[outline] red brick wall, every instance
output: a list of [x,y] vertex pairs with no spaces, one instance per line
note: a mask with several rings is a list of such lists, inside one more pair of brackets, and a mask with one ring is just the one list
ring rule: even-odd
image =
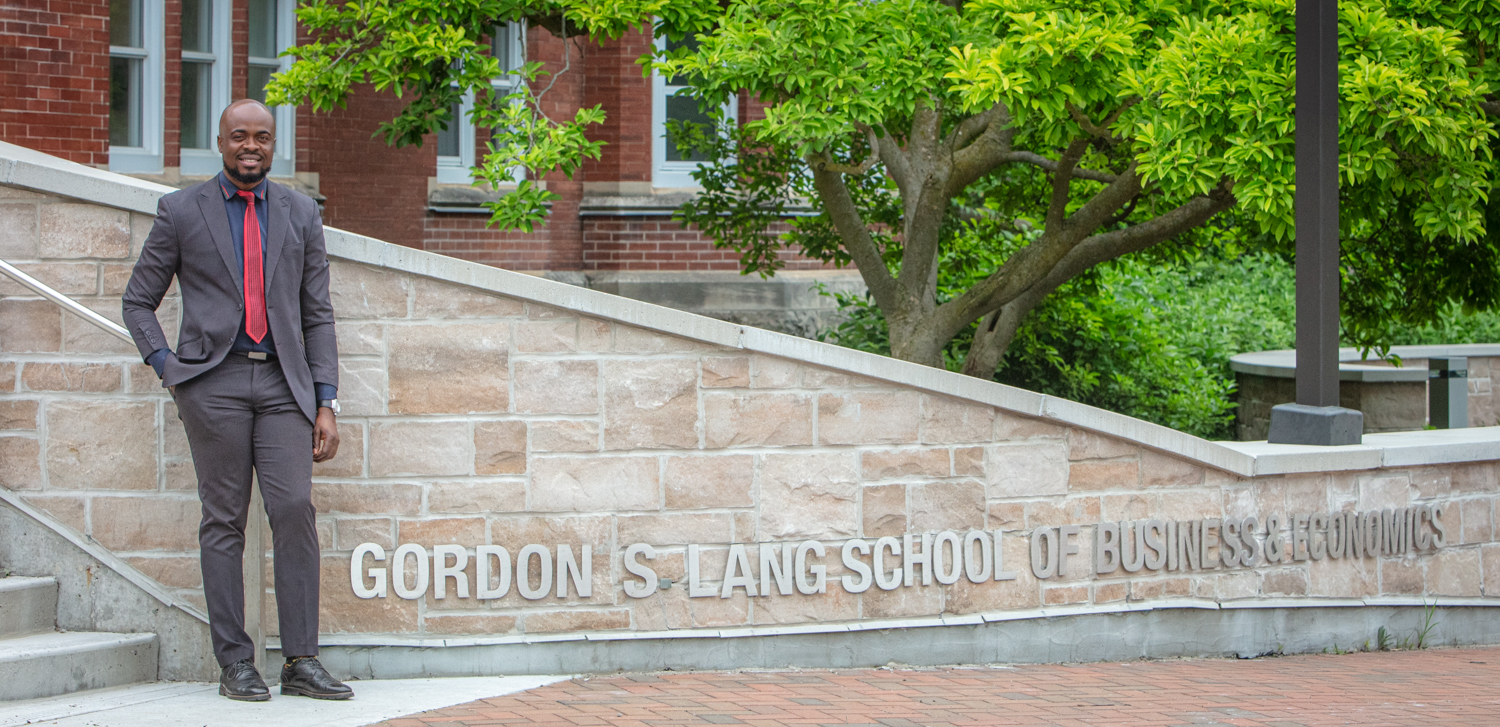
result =
[[100,166],[108,164],[108,83],[108,0],[4,0],[0,7],[0,139],[78,162]]
[[[676,222],[664,217],[590,217],[584,219],[584,270],[674,271],[695,270],[741,270],[740,254],[732,248],[717,249],[712,241],[696,229],[685,229]],[[780,256],[787,270],[825,269],[833,267],[794,252],[784,251]]]
[[652,166],[652,83],[635,61],[650,51],[652,42],[650,26],[625,33],[619,40],[587,46],[588,57],[584,72],[586,88],[583,101],[584,106],[602,105],[606,113],[606,122],[589,129],[590,138],[606,142],[600,159],[588,161],[583,168],[584,178],[590,181],[650,182]]

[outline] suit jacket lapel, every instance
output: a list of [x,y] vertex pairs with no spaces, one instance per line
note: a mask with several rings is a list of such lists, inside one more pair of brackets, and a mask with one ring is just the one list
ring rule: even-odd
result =
[[264,282],[266,291],[270,290],[273,279],[284,244],[289,225],[289,200],[287,192],[276,183],[267,183],[267,232],[264,262]]
[[212,179],[203,184],[199,199],[199,204],[212,239],[230,273],[240,297],[243,298],[243,271],[235,253],[233,236],[225,210],[223,194],[217,179]]

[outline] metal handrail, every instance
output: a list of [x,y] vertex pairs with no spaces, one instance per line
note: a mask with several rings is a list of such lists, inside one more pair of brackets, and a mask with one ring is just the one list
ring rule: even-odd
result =
[[119,325],[32,277],[4,260],[0,260],[0,271],[29,289],[120,339],[124,341],[134,343],[132,336],[125,328]]
[[[274,684],[280,669],[268,671],[265,633],[262,626],[266,607],[264,573],[267,557],[268,529],[257,475],[253,484],[250,520],[247,524],[245,549],[249,557],[244,558],[243,578],[246,594],[246,629],[252,639],[254,659],[257,668]],[[126,329],[20,270],[7,261],[0,260],[0,271],[32,291],[120,339],[134,344],[134,339]]]

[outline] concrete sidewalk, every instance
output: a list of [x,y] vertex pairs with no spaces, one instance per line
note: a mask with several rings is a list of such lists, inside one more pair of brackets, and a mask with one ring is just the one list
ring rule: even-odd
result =
[[871,727],[941,727],[947,725],[1116,725],[1132,727],[1194,725],[1281,727],[1337,725],[1500,725],[1500,648],[1258,658],[1251,660],[1186,660],[1090,664],[819,671],[662,673],[575,679],[499,698],[491,698],[381,723],[385,727],[476,727],[480,725],[533,725],[547,727],[739,724],[767,727],[790,725],[867,725]]
[[357,697],[343,703],[296,697],[282,697],[274,685],[270,702],[254,703],[235,702],[217,695],[217,684],[168,682],[96,690],[46,699],[0,703],[0,727],[23,725],[45,725],[63,727],[259,727],[266,724],[281,727],[359,727],[391,718],[509,694],[564,680],[566,675],[370,681],[350,681]]

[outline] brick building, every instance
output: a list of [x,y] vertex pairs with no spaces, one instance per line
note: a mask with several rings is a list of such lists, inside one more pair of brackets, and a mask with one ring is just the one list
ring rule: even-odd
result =
[[[691,101],[671,98],[677,87],[643,73],[637,62],[653,41],[648,27],[602,45],[574,38],[570,49],[542,28],[498,27],[491,48],[510,67],[529,57],[560,73],[543,101],[549,113],[569,118],[578,107],[601,105],[607,121],[590,129],[590,137],[606,142],[601,160],[589,160],[572,180],[555,173],[543,181],[559,196],[547,223],[530,234],[489,228],[484,202],[498,193],[471,187],[468,169],[483,152],[484,134],[465,119],[418,148],[392,149],[374,135],[379,124],[400,112],[403,100],[358,87],[343,110],[318,115],[305,108],[278,107],[278,145],[272,176],[321,200],[327,224],[396,243],[550,277],[733,320],[807,334],[825,321],[830,303],[809,289],[816,279],[843,290],[862,286],[856,273],[788,254],[786,272],[769,281],[739,275],[738,254],[669,219],[673,209],[695,192],[689,173],[698,163],[681,157],[663,137],[664,121],[697,114]],[[277,56],[299,38],[292,0],[0,0],[0,139],[92,165],[182,187],[206,178],[221,168],[214,141],[218,113],[232,99],[263,96],[269,76],[291,61]],[[742,121],[757,108],[742,98],[732,110]]]

